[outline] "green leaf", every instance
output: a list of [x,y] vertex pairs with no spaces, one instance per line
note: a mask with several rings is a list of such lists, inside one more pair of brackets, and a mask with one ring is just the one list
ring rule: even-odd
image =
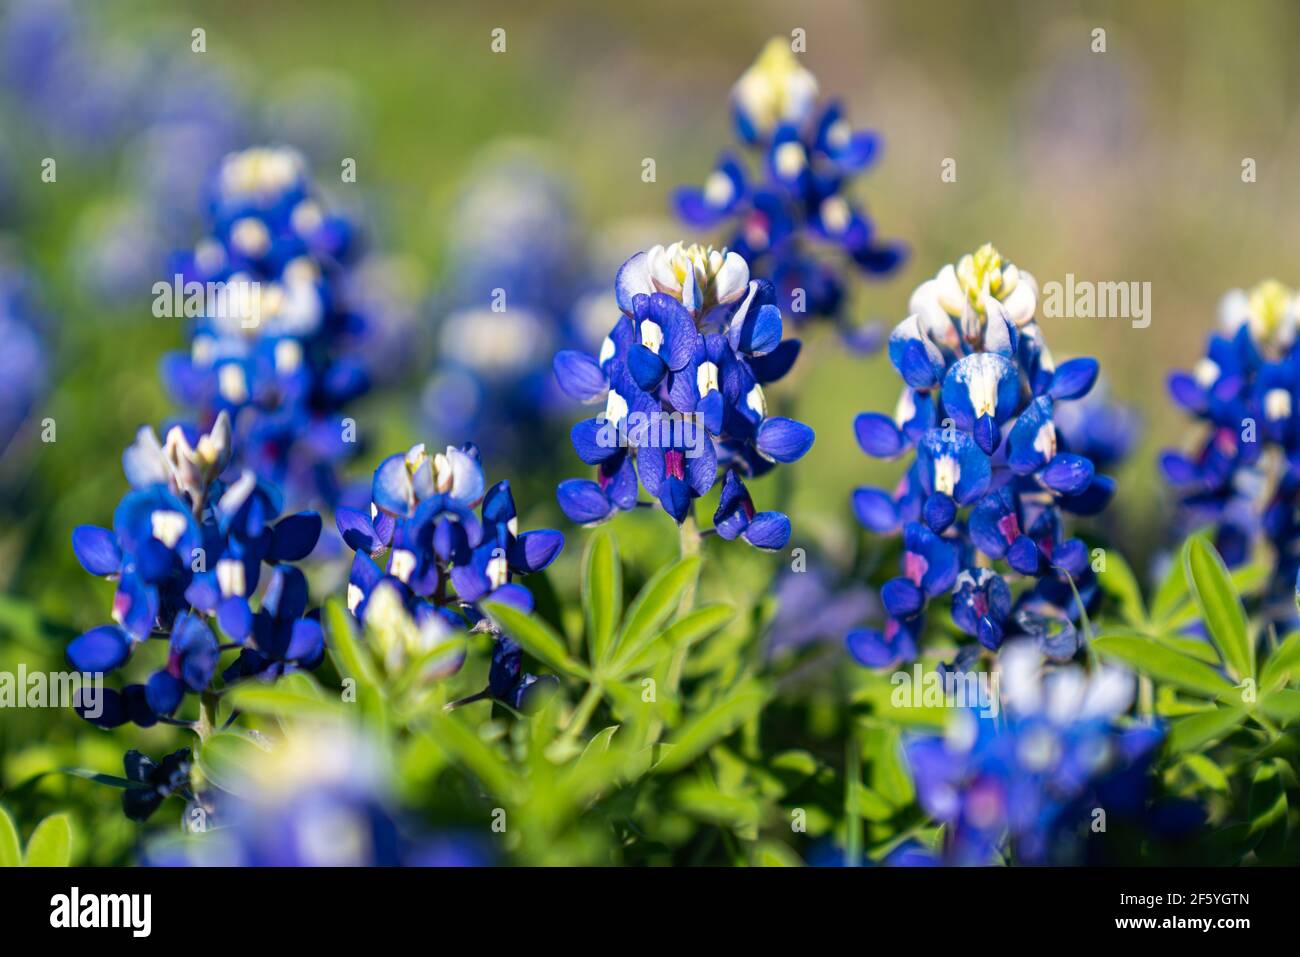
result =
[[657,772],[668,772],[683,768],[714,744],[721,740],[761,710],[768,696],[768,690],[754,679],[740,685],[704,712],[685,722],[672,741],[672,748],[656,767]]
[[1265,694],[1261,700],[1260,707],[1269,717],[1286,725],[1300,719],[1300,691],[1285,689],[1278,689]]
[[1206,664],[1182,654],[1158,642],[1142,636],[1119,634],[1098,635],[1093,641],[1093,647],[1101,655],[1118,660],[1155,679],[1188,690],[1212,697],[1240,698],[1238,690]]
[[606,529],[595,531],[590,539],[584,557],[584,571],[581,584],[581,594],[585,620],[589,660],[593,666],[599,669],[613,652],[613,639],[622,605],[622,570],[613,537]]
[[1255,676],[1253,644],[1250,640],[1244,607],[1220,556],[1205,537],[1197,535],[1189,539],[1183,550],[1184,573],[1190,589],[1202,613],[1208,630],[1230,671],[1238,679]]
[[572,676],[585,678],[589,675],[587,669],[569,655],[564,640],[546,623],[540,619],[502,602],[489,600],[483,603],[483,608],[497,623],[502,631],[518,642],[529,654],[553,670]]
[[424,732],[428,739],[451,760],[461,765],[481,781],[493,795],[503,799],[512,799],[516,790],[514,775],[502,757],[495,749],[453,714],[438,716],[426,725]]
[[1170,750],[1176,754],[1195,751],[1208,743],[1223,737],[1237,728],[1245,720],[1246,712],[1244,708],[1227,707],[1214,709],[1176,719],[1171,724],[1168,741]]
[[1115,550],[1109,550],[1106,557],[1105,571],[1098,575],[1098,580],[1102,588],[1118,603],[1120,612],[1127,623],[1136,628],[1143,628],[1148,623],[1139,585],[1127,561]]
[[690,556],[659,570],[640,591],[628,609],[617,645],[625,651],[619,656],[621,661],[630,660],[652,640],[662,625],[677,611],[682,595],[698,574],[700,556]]
[[1295,681],[1300,675],[1300,631],[1290,633],[1269,657],[1263,668],[1260,682],[1262,689],[1268,689],[1287,681]]
[[252,785],[253,767],[261,761],[266,749],[244,734],[233,732],[221,732],[210,737],[195,749],[195,760],[203,777],[220,788],[239,796],[247,794]]
[[[305,718],[334,715],[340,710],[340,704],[317,693],[308,693],[300,686],[286,686],[285,679],[276,685],[243,684],[233,688],[226,695],[232,707],[240,711],[283,718]],[[296,677],[291,675],[284,678]]]
[[1188,599],[1188,588],[1186,578],[1182,568],[1176,563],[1171,562],[1165,577],[1157,589],[1150,606],[1150,615],[1153,625],[1167,628],[1171,617]]
[[362,686],[377,688],[381,682],[370,653],[358,640],[353,617],[343,602],[336,596],[327,601],[323,615],[330,653],[337,669],[343,677],[352,679]]
[[735,612],[731,606],[719,603],[703,606],[686,615],[658,634],[650,633],[636,644],[623,646],[618,658],[611,667],[612,673],[619,678],[650,668],[665,654],[679,647],[688,647],[724,626],[734,617]]
[[26,866],[39,867],[66,867],[70,864],[72,833],[70,818],[67,814],[57,814],[47,817],[38,824],[32,835],[27,847],[25,860]]
[[1186,754],[1183,760],[1186,767],[1204,784],[1211,789],[1226,793],[1230,792],[1230,783],[1223,769],[1206,755],[1199,753]]
[[21,850],[17,831],[12,819],[4,808],[0,806],[0,867],[15,867],[21,865]]
[[1257,767],[1253,777],[1248,804],[1248,817],[1252,834],[1280,827],[1285,830],[1288,804],[1284,782],[1279,765],[1280,758]]
[[885,821],[891,818],[895,813],[895,807],[878,793],[863,785],[858,784],[852,788],[851,810],[866,819],[875,822]]
[[754,851],[752,861],[754,866],[765,867],[802,867],[804,863],[797,853],[786,845],[776,841],[765,841],[758,844]]

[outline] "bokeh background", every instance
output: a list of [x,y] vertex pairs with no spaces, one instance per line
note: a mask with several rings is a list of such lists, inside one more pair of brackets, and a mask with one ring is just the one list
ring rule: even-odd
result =
[[[853,125],[880,131],[885,154],[855,188],[883,234],[909,243],[910,259],[896,275],[855,288],[854,317],[893,325],[916,284],[987,240],[1040,280],[1149,281],[1153,322],[1141,330],[1122,320],[1040,319],[1056,357],[1099,355],[1112,397],[1133,407],[1143,426],[1107,522],[1136,569],[1148,568],[1166,542],[1170,501],[1155,472],[1155,453],[1189,436],[1163,387],[1167,370],[1195,362],[1223,291],[1271,276],[1296,283],[1300,188],[1292,158],[1300,148],[1300,6],[1277,2],[896,2],[594,3],[253,2],[77,4],[38,0],[0,2],[0,258],[18,291],[24,324],[0,326],[0,426],[13,421],[0,462],[0,668],[59,660],[66,637],[104,621],[112,589],[79,570],[68,543],[73,526],[107,522],[124,486],[119,457],[141,423],[160,423],[176,412],[155,373],[162,355],[185,344],[184,321],[152,316],[153,282],[168,276],[167,254],[199,238],[203,180],[226,151],[266,141],[303,150],[330,205],[361,219],[371,253],[356,294],[374,297],[383,332],[372,359],[383,380],[357,411],[367,450],[352,466],[362,478],[391,450],[475,439],[491,450],[489,477],[510,477],[529,523],[565,527],[552,498],[555,481],[583,471],[568,450],[567,425],[583,413],[562,405],[522,443],[490,400],[472,435],[456,434],[440,414],[456,389],[440,378],[462,339],[447,319],[475,302],[466,249],[509,192],[541,221],[540,240],[506,219],[504,253],[523,249],[544,278],[537,321],[486,347],[490,358],[508,346],[543,379],[559,314],[577,333],[614,318],[604,301],[618,263],[640,246],[690,237],[670,216],[671,189],[704,179],[719,150],[732,144],[727,92],[768,38],[806,30],[805,65],[844,102]],[[862,409],[893,409],[897,384],[884,356],[852,356],[830,330],[812,330],[795,373],[773,390],[774,400],[816,429],[817,443],[803,462],[755,485],[759,507],[781,502],[795,522],[793,543],[830,568],[850,568],[866,545],[847,505],[853,487],[892,481],[897,469],[865,458],[853,442],[852,419]],[[44,809],[97,800],[92,783],[32,776],[71,764],[112,770],[123,749],[113,735],[87,735],[74,716],[0,711],[0,786],[35,818]],[[127,821],[105,816],[78,856],[97,863],[123,859],[134,836]],[[671,541],[650,525],[634,541],[648,567]],[[506,52],[491,52],[492,29],[506,30]],[[340,163],[355,159],[356,183],[341,181]],[[956,160],[956,182],[941,181],[941,163]],[[206,52],[191,51],[193,29],[205,30]],[[44,158],[57,160],[57,180],[42,180]],[[1106,52],[1092,52],[1095,29],[1106,30]],[[1244,159],[1254,159],[1257,181],[1242,182]],[[41,441],[44,419],[54,420],[56,441]],[[655,182],[642,180],[644,159],[655,159]],[[556,571],[572,575],[573,554]]]

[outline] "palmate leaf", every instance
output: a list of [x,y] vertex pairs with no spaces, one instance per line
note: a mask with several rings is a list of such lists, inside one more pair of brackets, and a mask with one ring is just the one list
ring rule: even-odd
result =
[[25,864],[30,867],[68,867],[71,855],[72,831],[70,817],[66,814],[56,814],[47,817],[38,824],[29,841],[26,851]]
[[455,712],[436,716],[422,730],[427,739],[450,760],[464,767],[480,781],[492,795],[504,800],[510,800],[516,797],[519,787],[515,774],[502,756],[473,730],[466,725]]
[[604,528],[591,535],[584,557],[581,595],[584,614],[589,662],[598,670],[607,661],[613,650],[613,641],[622,607],[622,569],[613,536]]
[[685,721],[672,740],[673,749],[656,765],[656,771],[663,773],[679,770],[687,765],[760,711],[768,698],[769,692],[767,687],[754,678],[740,684],[702,713]]
[[1239,690],[1206,664],[1145,636],[1122,633],[1098,635],[1092,643],[1094,649],[1104,657],[1115,659],[1156,680],[1209,697],[1239,702],[1241,697]]
[[618,658],[611,667],[611,673],[620,678],[647,670],[655,665],[663,656],[680,647],[689,647],[726,625],[734,617],[735,611],[730,605],[712,604],[698,608],[684,616],[662,631],[645,635],[634,645],[621,646]]
[[1189,588],[1195,599],[1211,637],[1232,674],[1238,679],[1255,676],[1254,645],[1250,638],[1245,611],[1238,593],[1220,556],[1205,537],[1197,535],[1188,540],[1183,551],[1183,567]]
[[677,611],[684,593],[699,573],[700,556],[690,556],[660,570],[646,583],[628,608],[617,644],[618,657],[621,662],[632,660],[653,640],[661,626]]
[[1260,703],[1260,707],[1268,717],[1286,726],[1300,719],[1300,691],[1285,689],[1277,689],[1265,694]]

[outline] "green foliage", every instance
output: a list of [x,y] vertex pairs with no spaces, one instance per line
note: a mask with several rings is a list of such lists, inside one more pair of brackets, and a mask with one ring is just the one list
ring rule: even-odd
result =
[[71,819],[67,813],[54,814],[41,820],[32,831],[24,853],[15,821],[4,808],[0,806],[0,867],[66,867],[70,864],[73,835]]

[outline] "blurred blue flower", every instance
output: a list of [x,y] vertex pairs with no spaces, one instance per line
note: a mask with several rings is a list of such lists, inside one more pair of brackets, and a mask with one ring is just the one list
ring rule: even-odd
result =
[[1205,425],[1191,455],[1174,449],[1163,452],[1160,463],[1164,478],[1178,494],[1177,530],[1184,534],[1208,526],[1213,528],[1214,544],[1230,568],[1246,563],[1259,543],[1267,543],[1276,558],[1276,569],[1265,592],[1266,613],[1277,622],[1295,620],[1292,586],[1300,569],[1300,424],[1295,405],[1300,397],[1296,332],[1300,304],[1295,291],[1271,279],[1250,289],[1229,291],[1219,306],[1221,330],[1210,336],[1206,353],[1193,370],[1173,372],[1168,383],[1173,400]]
[[447,224],[448,260],[437,302],[437,357],[422,398],[424,416],[433,435],[443,438],[474,434],[489,455],[536,456],[552,443],[543,438],[565,403],[548,369],[555,351],[581,345],[575,310],[590,269],[580,233],[573,189],[538,150],[512,143],[494,147],[479,159],[463,187]]
[[49,363],[45,321],[40,309],[32,280],[25,271],[5,258],[0,258],[0,340],[5,344],[0,353],[0,455],[4,454],[19,431],[27,421],[37,402],[48,388]]
[[[894,416],[864,412],[854,423],[859,444],[869,456],[890,459],[916,453],[896,491],[861,488],[852,497],[856,515],[867,529],[881,534],[903,533],[902,575],[886,583],[880,594],[890,619],[884,629],[851,632],[846,642],[856,660],[867,667],[886,668],[913,658],[928,602],[949,594],[954,624],[991,651],[1012,635],[1031,635],[1053,658],[1070,659],[1079,648],[1075,587],[1086,604],[1098,593],[1085,544],[1067,533],[1063,513],[1091,515],[1103,509],[1114,492],[1114,481],[1098,473],[1089,457],[1058,446],[1054,415],[1058,404],[1084,397],[1100,371],[1096,360],[1086,357],[1055,364],[1035,320],[1037,283],[987,245],[920,286],[911,298],[911,315],[893,330],[887,351],[905,384]],[[995,562],[1028,581],[1015,597],[1010,583]]]
[[851,275],[883,276],[895,271],[906,255],[902,244],[878,239],[873,223],[847,193],[851,180],[876,160],[880,143],[875,133],[851,129],[837,101],[819,107],[817,81],[798,61],[786,38],[773,38],[733,88],[732,103],[736,131],[743,144],[760,155],[760,172],[754,176],[740,157],[725,151],[702,187],[680,187],[673,198],[678,215],[694,229],[727,228],[727,244],[750,264],[754,276],[772,281],[781,310],[799,323],[807,317],[831,319],[852,347],[866,351],[880,344],[874,329],[854,326],[847,316]]
[[241,465],[286,491],[293,502],[338,502],[340,491],[335,467],[356,450],[355,422],[346,413],[346,406],[369,389],[369,376],[358,348],[368,329],[342,295],[342,280],[359,244],[351,221],[326,212],[314,194],[301,156],[288,149],[256,148],[228,156],[219,170],[209,210],[210,235],[176,261],[173,281],[156,287],[164,307],[183,283],[187,314],[193,289],[202,297],[188,353],[173,353],[164,360],[163,376],[171,392],[207,426],[224,410],[231,416]]
[[[1009,644],[1000,656],[1003,711],[998,717],[965,710],[945,737],[915,737],[904,745],[921,807],[945,828],[941,860],[949,865],[984,865],[1000,862],[1008,852],[1016,864],[1034,865],[1079,863],[1098,808],[1111,820],[1140,817],[1147,799],[1148,771],[1164,735],[1158,726],[1125,722],[1121,717],[1131,705],[1135,682],[1130,673],[1106,667],[1090,675],[1075,665],[1045,672],[1042,656],[1031,643]],[[925,857],[910,856],[896,864],[926,863]]]
[[[70,665],[79,671],[104,674],[124,666],[150,637],[168,639],[167,661],[141,685],[126,685],[120,692],[109,689],[102,714],[86,717],[103,727],[113,727],[129,721],[145,726],[176,713],[188,693],[200,693],[211,688],[223,649],[240,647],[240,657],[222,676],[226,682],[253,676],[271,677],[297,667],[314,668],[323,657],[324,641],[319,622],[305,615],[308,596],[305,576],[290,563],[304,559],[316,545],[322,525],[315,511],[280,517],[279,492],[246,470],[231,479],[222,477],[231,459],[229,416],[222,412],[210,433],[198,437],[181,426],[171,428],[164,445],[147,426],[122,458],[131,489],[118,506],[111,529],[90,525],[77,526],[71,540],[77,559],[88,572],[118,582],[112,613],[115,624],[97,627],[73,640],[66,651]],[[256,612],[252,606],[265,563],[272,571]],[[212,622],[229,645],[219,643]]]
[[567,395],[581,402],[605,402],[603,413],[574,425],[570,438],[580,460],[597,469],[597,480],[573,479],[561,483],[556,493],[562,510],[573,522],[591,526],[638,505],[638,482],[679,525],[722,474],[721,500],[714,516],[714,531],[726,540],[741,538],[760,549],[782,549],[790,535],[790,520],[780,511],[757,512],[743,479],[761,476],[778,464],[796,461],[813,445],[814,433],[806,424],[768,413],[763,385],[785,376],[798,356],[799,340],[782,340],[782,319],[771,282],[750,279],[747,263],[734,252],[678,243],[636,254],[620,268],[615,285],[620,316],[596,357],[574,350],[559,351],[553,362],[557,382]]

